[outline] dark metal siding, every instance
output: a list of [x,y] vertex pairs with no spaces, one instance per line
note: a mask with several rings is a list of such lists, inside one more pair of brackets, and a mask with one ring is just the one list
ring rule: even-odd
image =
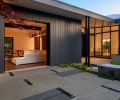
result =
[[3,73],[4,71],[4,64],[5,66],[4,61],[4,18],[0,16],[0,73]]
[[54,16],[50,14],[47,14],[32,10],[26,9],[24,9],[24,10],[20,8],[20,9],[15,10],[27,19],[28,19],[41,22],[50,23],[50,65],[55,65],[67,63],[76,62],[80,62],[82,48],[81,44],[82,40],[81,32],[81,21],[69,19],[60,17],[61,16]]

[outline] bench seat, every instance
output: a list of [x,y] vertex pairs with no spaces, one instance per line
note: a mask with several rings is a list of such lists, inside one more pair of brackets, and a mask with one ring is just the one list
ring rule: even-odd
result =
[[103,64],[99,66],[98,68],[98,72],[101,76],[102,75],[110,77],[117,79],[120,79],[120,65],[107,64]]

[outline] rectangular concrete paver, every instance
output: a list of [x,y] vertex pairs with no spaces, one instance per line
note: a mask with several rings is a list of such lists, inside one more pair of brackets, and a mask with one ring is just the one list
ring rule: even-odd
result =
[[92,90],[81,95],[80,95],[73,99],[74,100],[118,100],[119,96],[120,96],[119,93],[114,92],[103,88],[101,87],[98,88],[93,90]]
[[[120,93],[101,87],[103,85],[105,85],[116,89],[120,89],[120,81],[114,81],[98,77],[97,75],[85,72],[80,73],[71,75],[69,76],[63,77],[56,75],[56,73],[50,70],[52,69],[48,67],[49,68],[40,68],[29,70],[21,71],[17,71],[13,72],[15,76],[10,76],[9,73],[5,73],[4,75],[0,75],[0,100],[20,100],[29,97],[46,92],[47,91],[60,87],[61,88],[67,92],[71,94],[76,97],[72,100],[118,100],[120,97]],[[57,70],[60,69],[59,73],[60,72],[62,72],[71,70],[71,67],[70,69],[66,69],[62,68],[62,70],[58,66]],[[29,85],[23,80],[26,79],[30,81],[33,85]],[[61,98],[60,100],[62,100]]]
[[59,73],[68,71],[75,70],[77,69],[75,68],[69,67],[61,68],[63,67],[54,66],[49,68],[51,69],[49,70],[52,70]]
[[120,94],[120,82],[118,81],[111,81],[113,82],[104,84],[104,86],[110,88],[114,90],[119,91]]

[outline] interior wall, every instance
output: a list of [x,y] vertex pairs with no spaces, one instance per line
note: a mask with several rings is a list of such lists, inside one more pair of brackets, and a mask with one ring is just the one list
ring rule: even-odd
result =
[[10,28],[6,27],[5,30],[5,37],[13,37],[13,42],[14,48],[12,49],[17,50],[34,50],[34,38],[30,37],[29,31],[24,29],[12,28]]

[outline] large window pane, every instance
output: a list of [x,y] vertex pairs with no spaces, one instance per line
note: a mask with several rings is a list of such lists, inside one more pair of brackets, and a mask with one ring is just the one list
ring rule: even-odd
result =
[[117,54],[118,54],[118,42],[119,44],[118,35],[118,31],[116,32],[112,32],[111,35],[111,53],[112,55]]
[[103,30],[103,32],[110,32],[110,27],[104,27]]
[[95,56],[100,57],[101,57],[101,34],[96,34],[95,37]]
[[96,28],[95,33],[101,33],[101,28]]
[[119,30],[119,27],[117,26],[112,26],[111,29],[113,31]]
[[94,34],[94,28],[91,28],[90,31],[91,34]]
[[90,56],[94,56],[94,36],[90,35]]

